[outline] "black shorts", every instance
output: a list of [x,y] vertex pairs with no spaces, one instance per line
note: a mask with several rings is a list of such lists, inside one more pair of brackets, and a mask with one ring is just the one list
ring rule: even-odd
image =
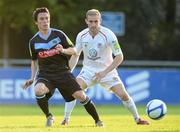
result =
[[82,90],[77,82],[75,77],[74,77],[72,73],[68,72],[62,74],[58,74],[61,76],[57,78],[51,78],[44,76],[43,77],[39,76],[38,77],[36,80],[37,80],[36,84],[42,82],[40,83],[44,83],[51,93],[54,93],[55,89],[57,88],[61,94],[64,98],[66,102],[69,102],[75,99],[72,95],[73,93],[77,91]]

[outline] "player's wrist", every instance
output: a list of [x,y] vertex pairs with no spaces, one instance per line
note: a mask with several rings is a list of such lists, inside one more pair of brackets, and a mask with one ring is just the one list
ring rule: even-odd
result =
[[62,48],[61,53],[65,54],[65,49],[63,49]]
[[103,71],[105,76],[106,75],[110,72],[108,71],[110,70],[106,69]]

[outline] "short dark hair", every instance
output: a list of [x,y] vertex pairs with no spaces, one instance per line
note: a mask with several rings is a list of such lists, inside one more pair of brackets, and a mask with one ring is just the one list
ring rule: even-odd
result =
[[45,13],[43,12],[50,14],[48,9],[45,7],[39,7],[41,8],[36,8],[33,13],[33,17],[34,21],[37,21],[37,18],[39,13]]

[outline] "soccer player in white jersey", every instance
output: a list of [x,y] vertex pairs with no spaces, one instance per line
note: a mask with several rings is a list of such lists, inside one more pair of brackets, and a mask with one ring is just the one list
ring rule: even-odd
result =
[[[72,70],[76,65],[78,61],[81,51],[83,51],[84,56],[82,69],[80,73],[77,77],[77,81],[83,90],[84,89],[85,89],[97,83],[98,83],[108,90],[111,91],[122,101],[124,105],[132,114],[134,118],[136,123],[142,125],[149,125],[148,121],[142,120],[139,115],[137,109],[133,100],[129,95],[126,90],[119,76],[118,75],[116,68],[120,65],[123,60],[123,54],[122,52],[116,36],[115,35],[111,30],[105,27],[101,26],[101,15],[99,11],[95,9],[92,9],[87,11],[85,21],[88,27],[80,32],[77,36],[75,49],[77,53],[77,55],[72,55],[72,56],[69,62],[69,66],[70,66]],[[66,125],[68,124],[71,112],[73,109],[75,104],[75,100],[71,102],[66,102],[65,107],[65,112],[64,119],[61,124],[62,125]],[[61,52],[69,54],[68,53],[68,49],[63,49],[61,46]],[[114,60],[112,55],[115,55]]]

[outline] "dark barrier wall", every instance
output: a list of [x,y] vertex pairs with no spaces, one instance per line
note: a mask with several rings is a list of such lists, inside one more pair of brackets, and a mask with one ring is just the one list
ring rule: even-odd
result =
[[[160,99],[169,104],[180,104],[180,95],[179,97],[180,89],[180,70],[176,69],[127,69],[121,68],[123,69],[118,69],[119,74],[126,87],[127,90],[137,104],[145,104],[149,101],[153,99]],[[3,69],[3,67],[0,71],[0,104],[34,104],[36,103],[34,94],[33,87],[30,88],[26,91],[21,88],[24,81],[30,77],[30,72],[29,68],[11,68]],[[93,99],[97,104],[116,104],[120,103],[120,102],[115,95],[107,91],[99,85],[95,86],[86,91],[89,97]],[[60,104],[64,103],[63,97],[59,95],[58,90],[50,100],[54,104]],[[80,69],[75,69],[73,73],[76,75],[80,72]]]

